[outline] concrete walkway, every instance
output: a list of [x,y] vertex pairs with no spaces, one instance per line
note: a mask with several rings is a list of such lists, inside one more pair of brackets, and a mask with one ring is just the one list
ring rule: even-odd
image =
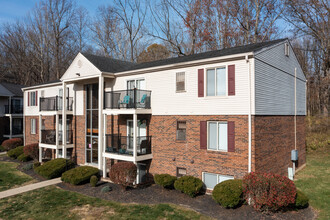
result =
[[60,178],[56,178],[56,179],[49,180],[36,183],[28,185],[21,187],[8,190],[1,192],[0,193],[0,199],[12,196],[26,192],[41,188],[48,186],[57,184],[61,182],[61,180]]
[[8,153],[6,152],[0,152],[0,155],[4,155]]

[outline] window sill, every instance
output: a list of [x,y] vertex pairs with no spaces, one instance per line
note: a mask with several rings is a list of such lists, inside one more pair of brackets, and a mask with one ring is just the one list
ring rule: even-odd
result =
[[186,143],[188,141],[186,140],[175,140],[176,143]]
[[186,91],[187,90],[183,90],[179,91],[176,91],[176,93],[185,93]]
[[203,98],[207,100],[210,99],[208,100],[217,99],[227,99],[230,97],[226,95],[227,96],[206,96]]
[[227,153],[230,151],[217,150],[207,149],[207,152],[218,153]]

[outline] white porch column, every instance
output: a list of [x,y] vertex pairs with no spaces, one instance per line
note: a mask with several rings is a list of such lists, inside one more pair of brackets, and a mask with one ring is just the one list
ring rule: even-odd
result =
[[62,101],[62,157],[65,158],[66,158],[66,138],[67,140],[66,133],[66,125],[67,123],[66,118],[67,120],[66,113],[67,106],[66,97],[67,93],[66,84],[64,81],[62,85],[63,92]]
[[13,122],[12,118],[12,114],[9,115],[10,122],[10,126],[9,130],[10,129],[9,134],[10,138],[9,136],[10,140],[12,137],[13,131],[12,125],[13,126],[12,120]]
[[43,148],[39,147],[39,161],[41,164],[42,160],[42,149]]
[[136,161],[137,157],[137,115],[135,112],[133,115],[133,156],[134,162]]
[[58,158],[58,154],[59,138],[59,115],[57,112],[56,115],[55,127],[56,135],[56,158]]
[[[106,144],[106,140],[107,126],[107,116],[106,114],[102,115],[104,116],[103,122],[104,126],[104,130],[102,131],[104,131],[103,140],[103,153],[105,153]],[[103,176],[105,179],[107,172],[106,159],[102,153],[103,172]]]
[[104,97],[103,99],[104,93],[104,78],[101,74],[101,76],[99,76],[99,84],[98,107],[98,167],[101,171],[103,167],[103,150],[104,152],[103,145],[103,141],[104,137],[103,132],[103,125],[104,127],[103,120],[103,115]]

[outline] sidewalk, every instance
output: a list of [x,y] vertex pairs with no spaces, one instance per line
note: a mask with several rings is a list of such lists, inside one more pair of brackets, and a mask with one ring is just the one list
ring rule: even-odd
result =
[[48,186],[57,184],[61,182],[61,180],[60,178],[56,178],[56,179],[49,180],[36,183],[28,185],[21,187],[8,190],[1,192],[0,193],[0,199],[12,196],[26,192],[41,188]]

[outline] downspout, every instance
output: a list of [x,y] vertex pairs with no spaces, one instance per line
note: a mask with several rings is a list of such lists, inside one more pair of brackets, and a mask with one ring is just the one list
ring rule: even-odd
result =
[[248,80],[249,100],[248,98],[249,102],[248,107],[249,108],[248,119],[248,172],[250,173],[252,170],[252,130],[251,107],[251,80],[250,63],[248,57],[248,55],[246,55],[245,58],[248,68]]

